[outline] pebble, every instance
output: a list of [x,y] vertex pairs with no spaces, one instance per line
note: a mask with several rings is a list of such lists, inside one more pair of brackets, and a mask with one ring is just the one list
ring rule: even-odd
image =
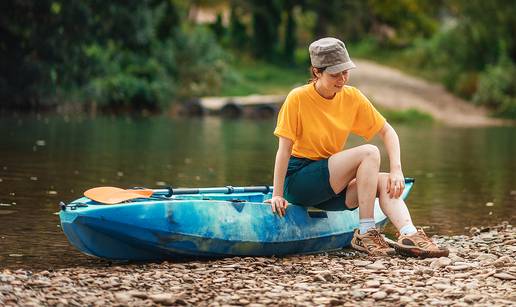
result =
[[464,265],[448,266],[447,268],[454,271],[459,271],[467,269],[471,268],[470,267],[470,266],[466,264],[462,264]]
[[400,298],[400,303],[403,304],[408,304],[413,302],[414,300],[414,299],[408,296],[403,296],[401,297]]
[[129,294],[121,292],[118,292],[114,294],[114,295],[116,299],[117,300],[121,303],[126,303],[130,301],[131,301],[132,297]]
[[154,294],[149,296],[149,297],[153,302],[157,304],[168,305],[174,305],[178,301],[178,297],[172,294],[164,293],[160,293],[162,294]]
[[[437,236],[433,239],[440,244],[450,247],[450,256],[436,259],[422,259],[401,257],[379,258],[367,257],[351,249],[316,255],[301,255],[277,258],[255,257],[241,257],[207,260],[169,261],[160,263],[116,264],[105,262],[97,266],[34,271],[23,269],[0,269],[0,305],[45,306],[153,306],[157,305],[220,306],[266,306],[270,305],[289,306],[368,306],[372,305],[437,306],[445,305],[462,306],[478,305],[487,306],[514,305],[516,289],[516,251],[510,248],[516,243],[516,229],[507,223],[496,226],[473,229],[470,236]],[[26,257],[20,254],[11,254],[11,257]]]
[[376,280],[370,280],[366,281],[364,285],[368,288],[376,288],[380,286],[380,282]]
[[147,293],[141,291],[135,290],[131,291],[130,291],[127,293],[133,297],[142,299],[146,299],[148,297]]
[[355,260],[354,262],[353,260],[353,264],[356,266],[357,266],[361,267],[366,266],[370,264],[372,264],[372,262],[370,261],[359,260]]
[[365,297],[366,295],[366,293],[362,291],[358,290],[354,290],[351,294],[355,299],[359,299],[359,300]]
[[451,288],[454,288],[449,285],[445,284],[435,284],[431,285],[436,289],[439,290],[447,290]]
[[381,300],[387,297],[387,293],[383,291],[377,291],[379,292],[375,292],[372,296],[375,300]]
[[476,260],[482,261],[485,260],[493,261],[498,259],[498,256],[492,254],[480,253],[476,258]]
[[513,258],[509,257],[511,256],[506,255],[501,257],[492,263],[493,266],[498,267],[502,267],[513,262]]
[[386,266],[381,263],[380,263],[374,262],[376,263],[369,264],[365,266],[366,269],[377,270],[383,270],[387,269]]
[[504,280],[516,280],[516,275],[509,274],[509,273],[502,272],[500,273],[496,273],[492,275],[495,277]]
[[480,294],[471,294],[466,296],[465,295],[464,300],[465,302],[471,304],[476,302],[482,299],[483,296]]
[[438,268],[445,267],[451,264],[452,260],[450,258],[446,257],[441,257],[431,262],[430,267],[433,268]]

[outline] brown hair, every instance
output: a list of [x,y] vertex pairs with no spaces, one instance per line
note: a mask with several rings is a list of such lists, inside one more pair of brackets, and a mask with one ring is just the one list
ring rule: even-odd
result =
[[318,78],[317,77],[315,73],[315,72],[319,73],[323,73],[326,68],[327,67],[319,68],[312,66],[310,66],[310,71],[311,77],[308,81],[308,83],[312,83],[316,82]]

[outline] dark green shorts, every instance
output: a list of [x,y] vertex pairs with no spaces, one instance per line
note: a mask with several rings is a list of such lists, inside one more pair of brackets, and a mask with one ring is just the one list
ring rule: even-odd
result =
[[338,194],[335,194],[330,184],[329,179],[328,160],[326,159],[316,161],[303,158],[299,158],[292,156],[289,160],[288,168],[285,181],[284,196],[289,202],[306,207],[314,207],[328,211],[354,210],[355,208],[348,208],[345,204],[346,188]]

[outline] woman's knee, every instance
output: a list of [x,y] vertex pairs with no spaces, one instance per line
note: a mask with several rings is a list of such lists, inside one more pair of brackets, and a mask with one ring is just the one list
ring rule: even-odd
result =
[[331,156],[328,160],[328,167],[330,171],[330,179],[332,175],[337,175],[337,174],[349,177],[348,181],[355,177],[358,167],[366,160],[370,161],[374,161],[379,168],[380,162],[380,153],[378,148],[374,145],[366,144],[351,149],[345,150]]
[[380,152],[377,146],[369,144],[364,144],[366,145],[362,145],[364,154],[364,159],[371,159],[378,162],[379,163],[381,158],[380,153]]

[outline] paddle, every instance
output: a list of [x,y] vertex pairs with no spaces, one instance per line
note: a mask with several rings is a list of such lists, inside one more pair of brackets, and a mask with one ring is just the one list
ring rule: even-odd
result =
[[125,190],[120,188],[112,187],[96,187],[88,190],[84,192],[84,196],[101,203],[110,204],[115,204],[123,202],[128,200],[140,198],[148,198],[153,195],[153,190],[145,189]]
[[149,198],[153,196],[158,196],[171,197],[172,195],[221,193],[226,194],[239,193],[260,192],[266,194],[272,191],[272,187],[268,186],[235,187],[228,186],[226,187],[200,188],[178,188],[174,189],[170,188],[162,189],[124,189],[113,187],[98,187],[90,189],[84,192],[84,195],[92,200],[107,204],[116,204],[133,199],[144,198]]

